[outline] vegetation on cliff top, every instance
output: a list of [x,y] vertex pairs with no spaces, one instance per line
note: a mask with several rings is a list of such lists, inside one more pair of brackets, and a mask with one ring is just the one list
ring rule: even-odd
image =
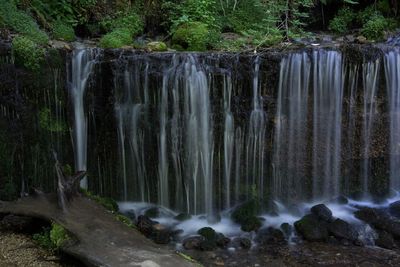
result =
[[[228,0],[224,1],[210,0],[90,0],[12,0],[0,2],[0,28],[5,28],[30,40],[37,46],[45,46],[49,41],[49,37],[60,40],[73,41],[76,35],[83,38],[100,38],[99,45],[105,48],[117,48],[125,46],[142,47],[150,40],[163,41],[177,50],[198,50],[215,49],[232,51],[253,47],[269,46],[303,36],[309,31],[329,30],[339,34],[356,34],[365,36],[369,40],[379,41],[384,38],[386,32],[395,30],[399,23],[399,4],[393,0],[298,0]],[[25,67],[37,67],[35,63]]]

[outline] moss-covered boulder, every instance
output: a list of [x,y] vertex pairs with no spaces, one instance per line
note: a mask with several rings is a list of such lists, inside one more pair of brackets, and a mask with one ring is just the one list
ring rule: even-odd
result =
[[321,220],[328,222],[332,222],[333,220],[332,212],[331,211],[326,205],[322,204],[317,204],[319,205],[316,205],[311,208],[311,212]]
[[182,213],[179,214],[174,217],[175,220],[183,222],[184,221],[189,220],[193,217],[190,214]]
[[206,24],[199,22],[189,22],[180,25],[175,31],[172,37],[172,43],[174,47],[177,45],[188,51],[205,51],[209,42],[210,38],[210,32]]
[[197,233],[202,236],[207,240],[212,241],[216,241],[217,237],[217,233],[216,232],[213,228],[209,227],[206,227],[199,229]]
[[147,50],[154,52],[163,52],[168,50],[168,49],[167,45],[163,42],[158,42],[154,41],[156,42],[151,42],[146,45]]
[[329,235],[326,223],[319,220],[318,217],[312,214],[309,214],[294,223],[295,228],[298,233],[305,239],[309,241],[324,241],[328,239]]
[[249,232],[257,230],[261,227],[262,223],[261,219],[257,217],[260,211],[260,206],[258,201],[254,199],[252,199],[240,205],[236,208],[234,210],[231,215],[231,219],[236,223],[240,224],[241,225],[241,229],[246,232]]

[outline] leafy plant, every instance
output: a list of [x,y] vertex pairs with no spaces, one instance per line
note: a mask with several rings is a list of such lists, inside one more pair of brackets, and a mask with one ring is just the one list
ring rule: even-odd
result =
[[179,45],[185,49],[189,51],[203,51],[207,49],[207,46],[210,42],[210,38],[211,34],[208,29],[207,25],[201,22],[189,22],[179,26],[172,36],[172,43]]
[[361,31],[363,35],[369,39],[375,40],[379,40],[383,38],[384,36],[384,31],[387,30],[391,30],[395,29],[396,25],[396,21],[392,19],[388,19],[384,17],[381,15],[376,15],[373,17],[368,21],[366,23],[363,27]]
[[51,132],[63,132],[67,130],[67,126],[61,121],[58,121],[52,117],[50,109],[46,108],[44,108],[39,111],[39,125],[41,128]]
[[51,228],[44,228],[42,232],[34,234],[32,237],[39,245],[51,251],[55,251],[60,248],[65,241],[69,239],[70,239],[67,232],[64,227],[59,224],[55,223],[51,223]]
[[129,227],[131,228],[135,228],[135,226],[129,218],[121,214],[117,214],[115,217],[117,220],[123,223]]
[[40,67],[44,60],[45,51],[37,45],[30,39],[26,37],[22,36],[18,36],[13,39],[12,46],[13,54],[15,58],[15,62],[19,65],[23,66],[27,69],[33,71],[38,71]]
[[338,13],[330,23],[329,25],[329,29],[335,32],[340,33],[344,33],[348,31],[354,18],[356,17],[354,11],[352,10],[348,7],[343,7],[345,8],[340,9]]
[[12,29],[17,32],[25,36],[31,40],[35,43],[43,45],[48,43],[49,39],[46,33],[41,30],[34,19],[26,13],[24,11],[18,10],[13,1],[0,1],[0,19],[4,24]]
[[99,43],[102,48],[119,48],[126,45],[130,45],[132,42],[132,37],[130,31],[127,29],[117,29],[105,35],[100,39],[100,43]]
[[53,30],[52,28],[53,36],[54,38],[66,41],[74,41],[75,39],[75,33],[73,27],[62,21],[58,20],[53,25]]

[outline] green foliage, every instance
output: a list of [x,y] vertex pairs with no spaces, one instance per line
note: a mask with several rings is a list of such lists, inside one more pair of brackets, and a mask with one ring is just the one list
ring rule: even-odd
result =
[[19,65],[23,66],[27,69],[33,71],[38,71],[40,67],[44,60],[45,51],[37,45],[30,39],[26,37],[22,36],[18,36],[13,39],[12,46],[13,54],[15,58],[15,62]]
[[70,239],[67,232],[64,227],[56,223],[52,223],[51,228],[44,228],[42,232],[34,234],[32,237],[39,245],[51,251],[55,251],[60,248],[65,241],[69,239]]
[[57,248],[61,247],[62,243],[69,239],[68,235],[65,229],[60,225],[56,223],[52,223],[52,228],[50,231],[50,239],[51,241],[54,245]]
[[118,13],[116,17],[111,17],[109,16],[104,19],[100,22],[100,26],[107,32],[110,32],[119,29],[124,29],[130,32],[131,35],[133,36],[143,31],[143,23],[141,19],[135,12],[131,10],[131,11],[125,14],[126,13]]
[[35,43],[43,45],[43,44],[47,44],[49,39],[46,33],[39,29],[39,27],[33,18],[26,13],[22,11],[18,10],[13,1],[0,1],[0,19],[4,24],[12,29],[17,32],[25,36],[31,40]]
[[30,3],[29,7],[36,16],[41,19],[42,22],[51,24],[51,22],[55,21],[60,20],[70,25],[74,26],[88,22],[92,9],[96,4],[98,0],[56,0],[58,1],[50,0],[29,0]]
[[123,215],[118,213],[119,214],[116,214],[115,218],[119,221],[123,223],[129,227],[131,228],[135,228],[135,226],[129,218]]
[[361,31],[363,35],[369,39],[374,40],[379,40],[383,38],[384,36],[384,32],[387,30],[391,30],[395,29],[396,25],[396,21],[395,20],[386,18],[381,15],[377,15],[373,17],[363,26],[362,31]]
[[117,29],[105,35],[101,38],[99,43],[102,48],[120,48],[120,47],[132,44],[132,37],[129,30],[125,29]]
[[106,197],[101,197],[97,195],[95,195],[88,191],[83,189],[80,189],[82,194],[99,204],[101,205],[108,210],[112,212],[118,212],[119,208],[117,203],[114,199]]
[[163,42],[151,42],[149,43],[148,43],[146,47],[148,50],[158,52],[167,51],[168,49],[167,45]]
[[67,41],[74,41],[75,39],[75,33],[73,27],[62,21],[56,21],[53,25],[53,30],[52,28],[53,33],[53,37],[56,39]]
[[329,29],[337,33],[346,33],[351,25],[353,21],[356,16],[353,10],[348,7],[343,7],[345,8],[340,9],[338,13],[333,20],[332,19],[329,25]]
[[39,119],[39,125],[41,128],[51,132],[63,132],[67,130],[67,127],[63,121],[59,121],[55,119],[52,117],[50,109],[46,108],[44,108],[40,110],[38,115]]
[[212,38],[212,34],[209,30],[206,24],[199,22],[189,22],[179,26],[172,36],[172,43],[179,45],[185,49],[189,51],[202,51],[206,50],[208,45],[210,45]]

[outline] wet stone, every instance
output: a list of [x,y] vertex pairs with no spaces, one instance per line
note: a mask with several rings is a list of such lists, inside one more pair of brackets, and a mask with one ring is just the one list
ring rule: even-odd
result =
[[331,210],[323,204],[319,204],[314,206],[311,208],[311,213],[315,215],[320,219],[327,222],[332,222],[333,220],[333,218]]

